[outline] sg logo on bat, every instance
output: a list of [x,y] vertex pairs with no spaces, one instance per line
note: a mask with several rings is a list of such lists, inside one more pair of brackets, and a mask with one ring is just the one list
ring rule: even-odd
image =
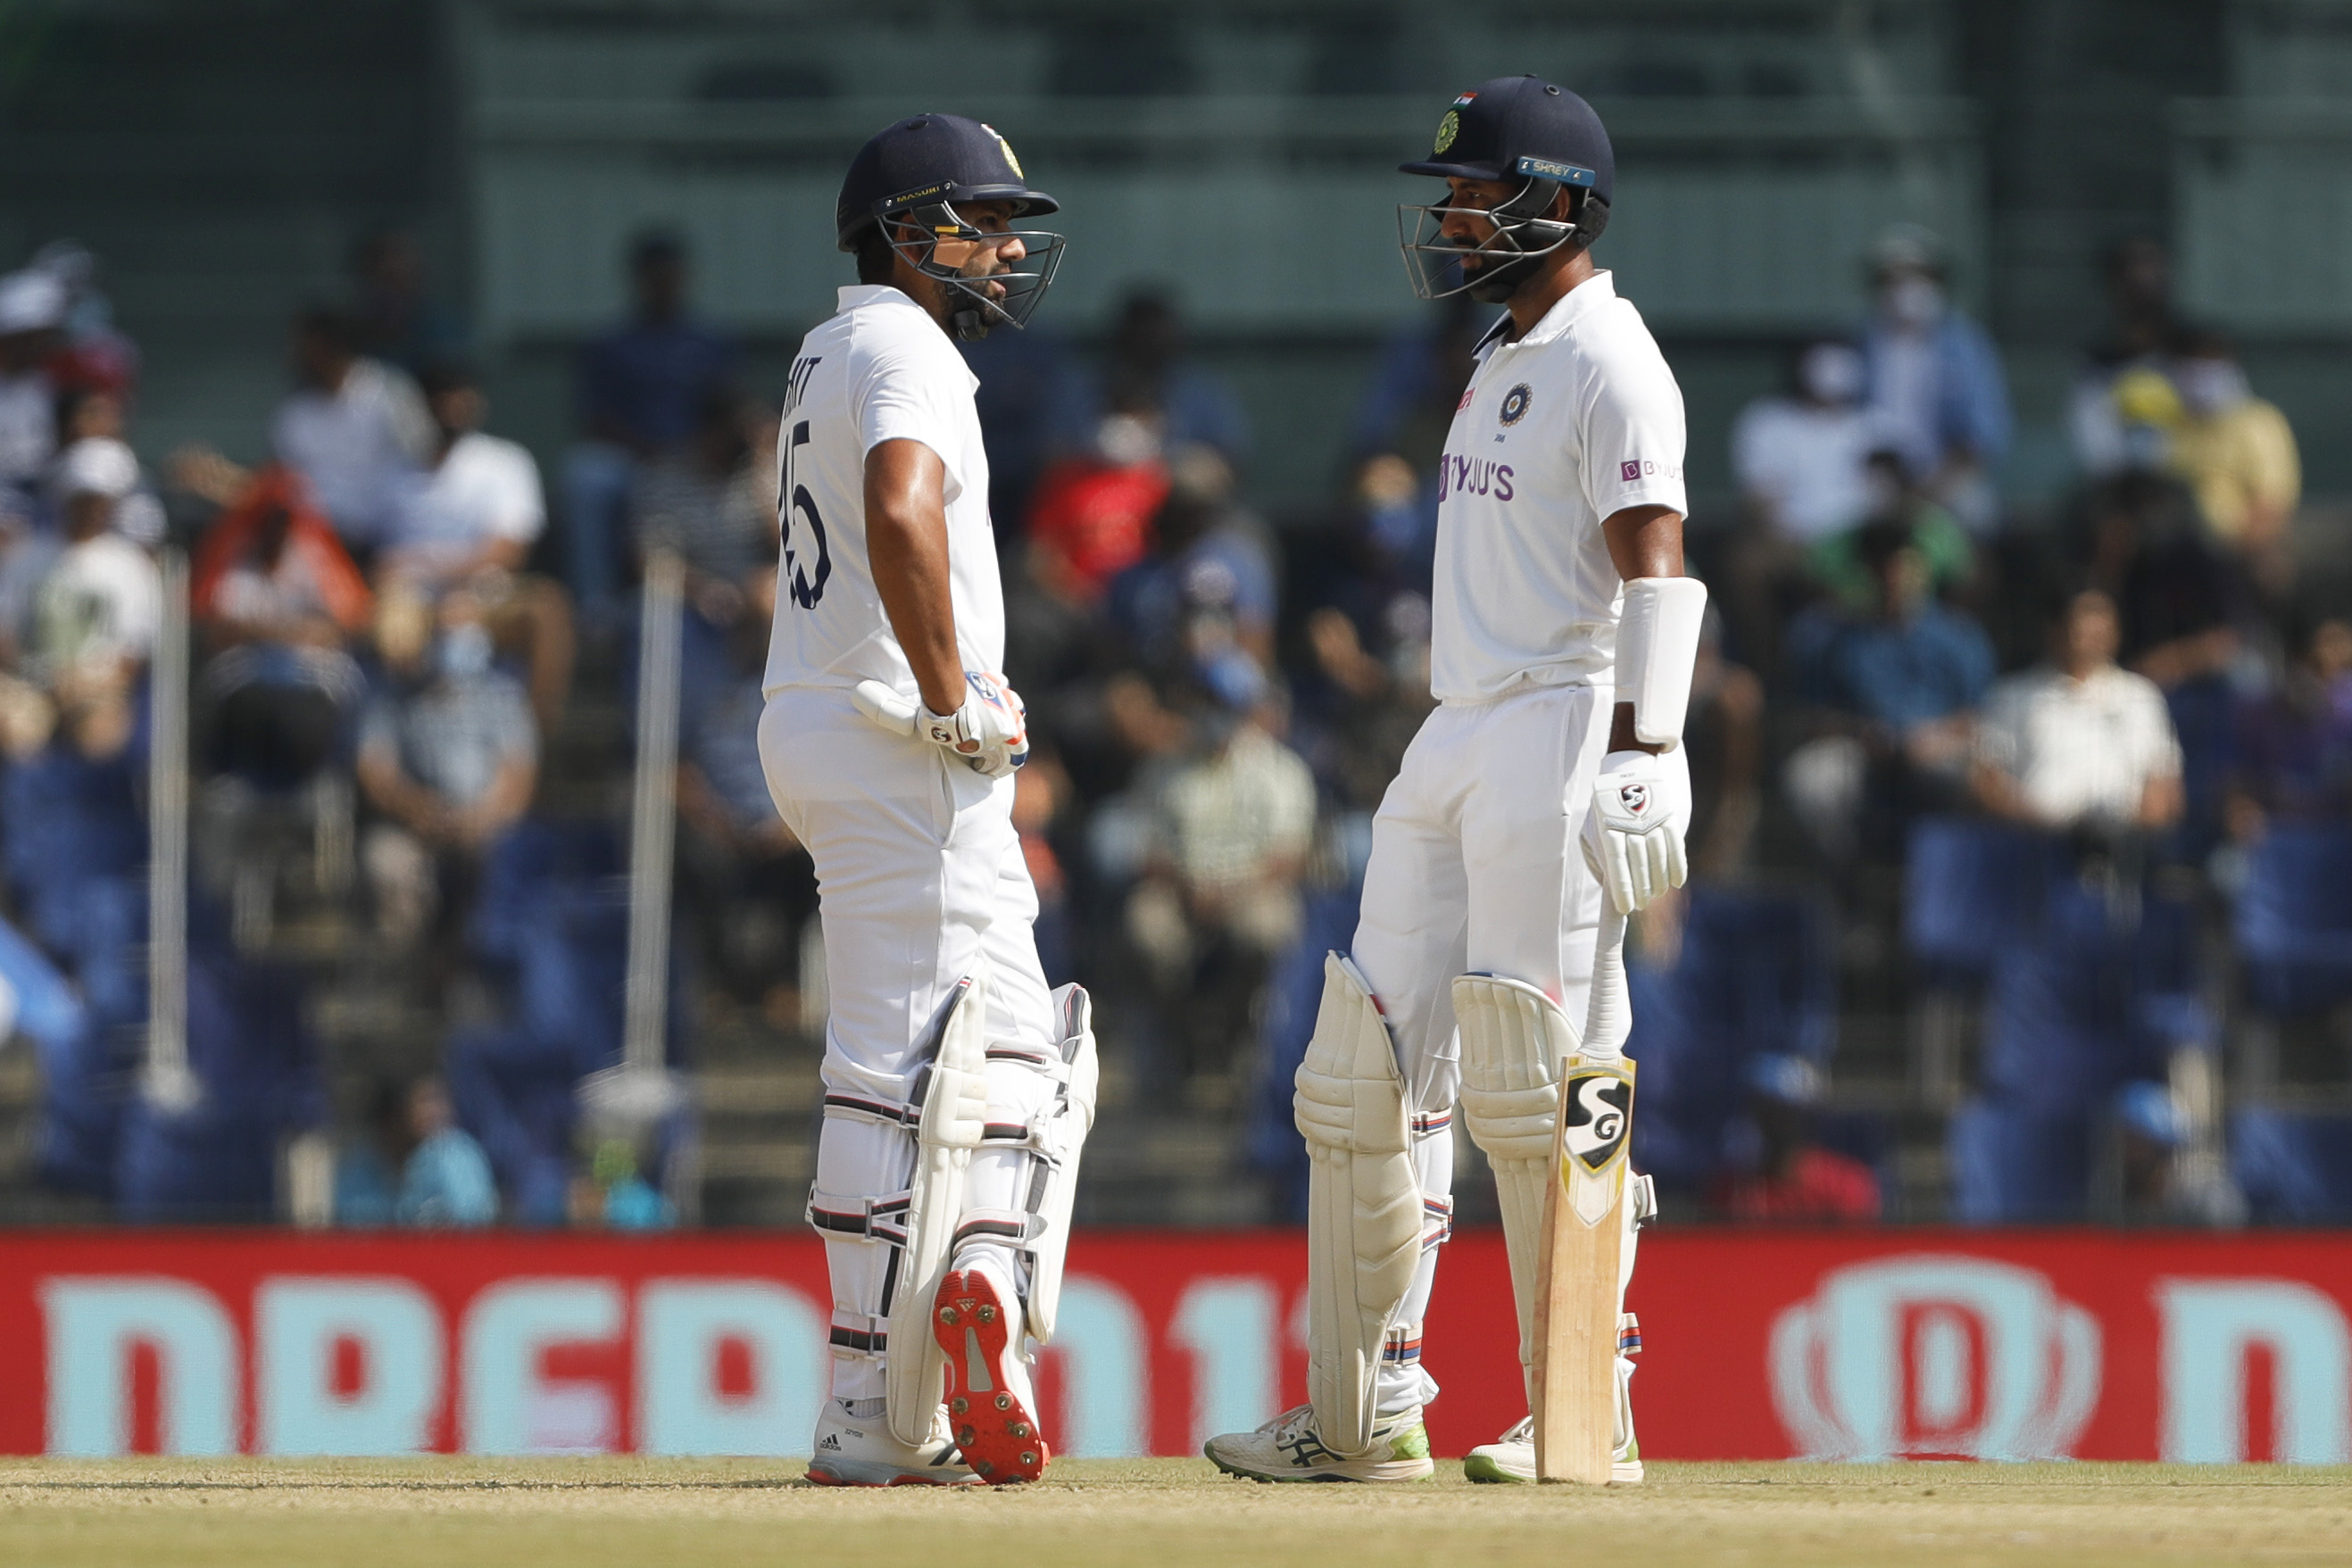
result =
[[1634,1064],[1626,1059],[1601,1063],[1572,1056],[1567,1063],[1562,1083],[1561,1176],[1574,1214],[1587,1227],[1598,1226],[1612,1214],[1622,1188],[1633,1092]]

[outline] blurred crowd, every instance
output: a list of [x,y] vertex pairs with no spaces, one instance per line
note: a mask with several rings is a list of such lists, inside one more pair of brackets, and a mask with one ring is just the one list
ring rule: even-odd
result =
[[[776,570],[774,411],[751,392],[740,346],[694,312],[685,246],[653,231],[627,251],[628,312],[580,351],[574,438],[550,467],[504,436],[411,235],[385,229],[355,246],[348,289],[290,323],[290,383],[250,466],[192,447],[147,470],[131,449],[140,357],[111,323],[91,256],[59,244],[0,279],[0,992],[42,1059],[41,1173],[139,1218],[270,1212],[291,1144],[328,1150],[331,1214],[343,1224],[667,1226],[681,1218],[685,1117],[624,1130],[583,1123],[575,1084],[619,1059],[628,913],[619,810],[632,746],[595,747],[595,714],[626,714],[644,561],[670,551],[685,567],[673,1060],[687,1057],[699,997],[722,997],[787,1031],[820,1027],[824,1006],[813,873],[770,804],[753,739]],[[2220,337],[2177,315],[2163,247],[2136,239],[2109,258],[2110,322],[2084,352],[2067,413],[2078,483],[2055,514],[2019,515],[2001,499],[2013,420],[2000,352],[1956,301],[1941,241],[1905,226],[1872,250],[1868,319],[1790,350],[1785,389],[1746,407],[1729,434],[1737,508],[1690,519],[1691,561],[1714,591],[1687,738],[1696,791],[1690,888],[1646,914],[1636,931],[1637,1158],[1692,1210],[1760,1221],[1916,1217],[1929,1190],[1964,1219],[2313,1220],[2352,1211],[2351,1141],[2284,1092],[2332,1072],[2325,1017],[2351,992],[2352,789],[2352,627],[2313,571],[2293,433]],[[1245,405],[1191,350],[1173,298],[1142,289],[1087,350],[1043,330],[972,344],[1008,598],[1007,675],[1027,701],[1035,749],[1017,788],[1047,976],[1095,991],[1117,1100],[1234,1129],[1279,1213],[1304,1183],[1287,1085],[1313,1020],[1324,949],[1348,944],[1379,799],[1426,710],[1436,462],[1488,310],[1454,299],[1383,345],[1355,408],[1329,505],[1272,519],[1252,505]],[[177,591],[158,562],[185,552],[194,773],[187,1036],[202,1100],[172,1109],[135,1092],[145,1030],[148,670]],[[425,1043],[371,1066],[364,1103],[335,1104],[312,1031],[327,967],[414,1005]],[[2252,1013],[2259,1042],[2221,1071],[2223,1019]]]

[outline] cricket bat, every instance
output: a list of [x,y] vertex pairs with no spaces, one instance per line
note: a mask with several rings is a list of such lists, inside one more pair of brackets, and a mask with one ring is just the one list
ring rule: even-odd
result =
[[1587,1025],[1581,1043],[1563,1064],[1560,1114],[1540,1242],[1530,1396],[1538,1480],[1606,1485],[1611,1479],[1614,1433],[1618,1291],[1635,1064],[1621,1053],[1631,1025],[1623,964],[1624,917],[1604,898]]

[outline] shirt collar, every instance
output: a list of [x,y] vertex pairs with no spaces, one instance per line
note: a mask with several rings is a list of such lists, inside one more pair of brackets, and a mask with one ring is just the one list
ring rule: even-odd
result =
[[[914,300],[893,285],[860,285],[840,287],[837,291],[838,313],[844,314],[864,308],[909,310],[919,316],[926,324],[939,330],[937,322]],[[966,364],[971,389],[976,391],[982,383]]]
[[1507,344],[1502,340],[1513,319],[1507,312],[1496,319],[1473,350],[1481,355],[1491,350],[1549,341],[1564,334],[1577,320],[1615,298],[1612,273],[1601,268],[1555,303],[1527,335]]
[[889,308],[901,307],[919,311],[921,308],[895,286],[861,284],[838,287],[838,310],[845,312],[864,307],[876,306]]

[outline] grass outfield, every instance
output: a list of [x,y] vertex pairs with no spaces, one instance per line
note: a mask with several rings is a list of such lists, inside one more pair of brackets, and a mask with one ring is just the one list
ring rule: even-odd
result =
[[1595,1492],[1568,1488],[1471,1487],[1450,1462],[1433,1482],[1387,1487],[1255,1485],[1218,1476],[1204,1460],[1063,1461],[1041,1485],[999,1492],[842,1491],[807,1487],[792,1461],[585,1459],[0,1461],[0,1563],[14,1568],[428,1564],[435,1568],[616,1564],[815,1567],[933,1563],[943,1568],[1118,1568],[1126,1564],[1898,1564],[1902,1566],[2352,1562],[2352,1473],[2261,1466],[2236,1469],[2092,1464],[1857,1466],[1653,1463],[1647,1486]]

